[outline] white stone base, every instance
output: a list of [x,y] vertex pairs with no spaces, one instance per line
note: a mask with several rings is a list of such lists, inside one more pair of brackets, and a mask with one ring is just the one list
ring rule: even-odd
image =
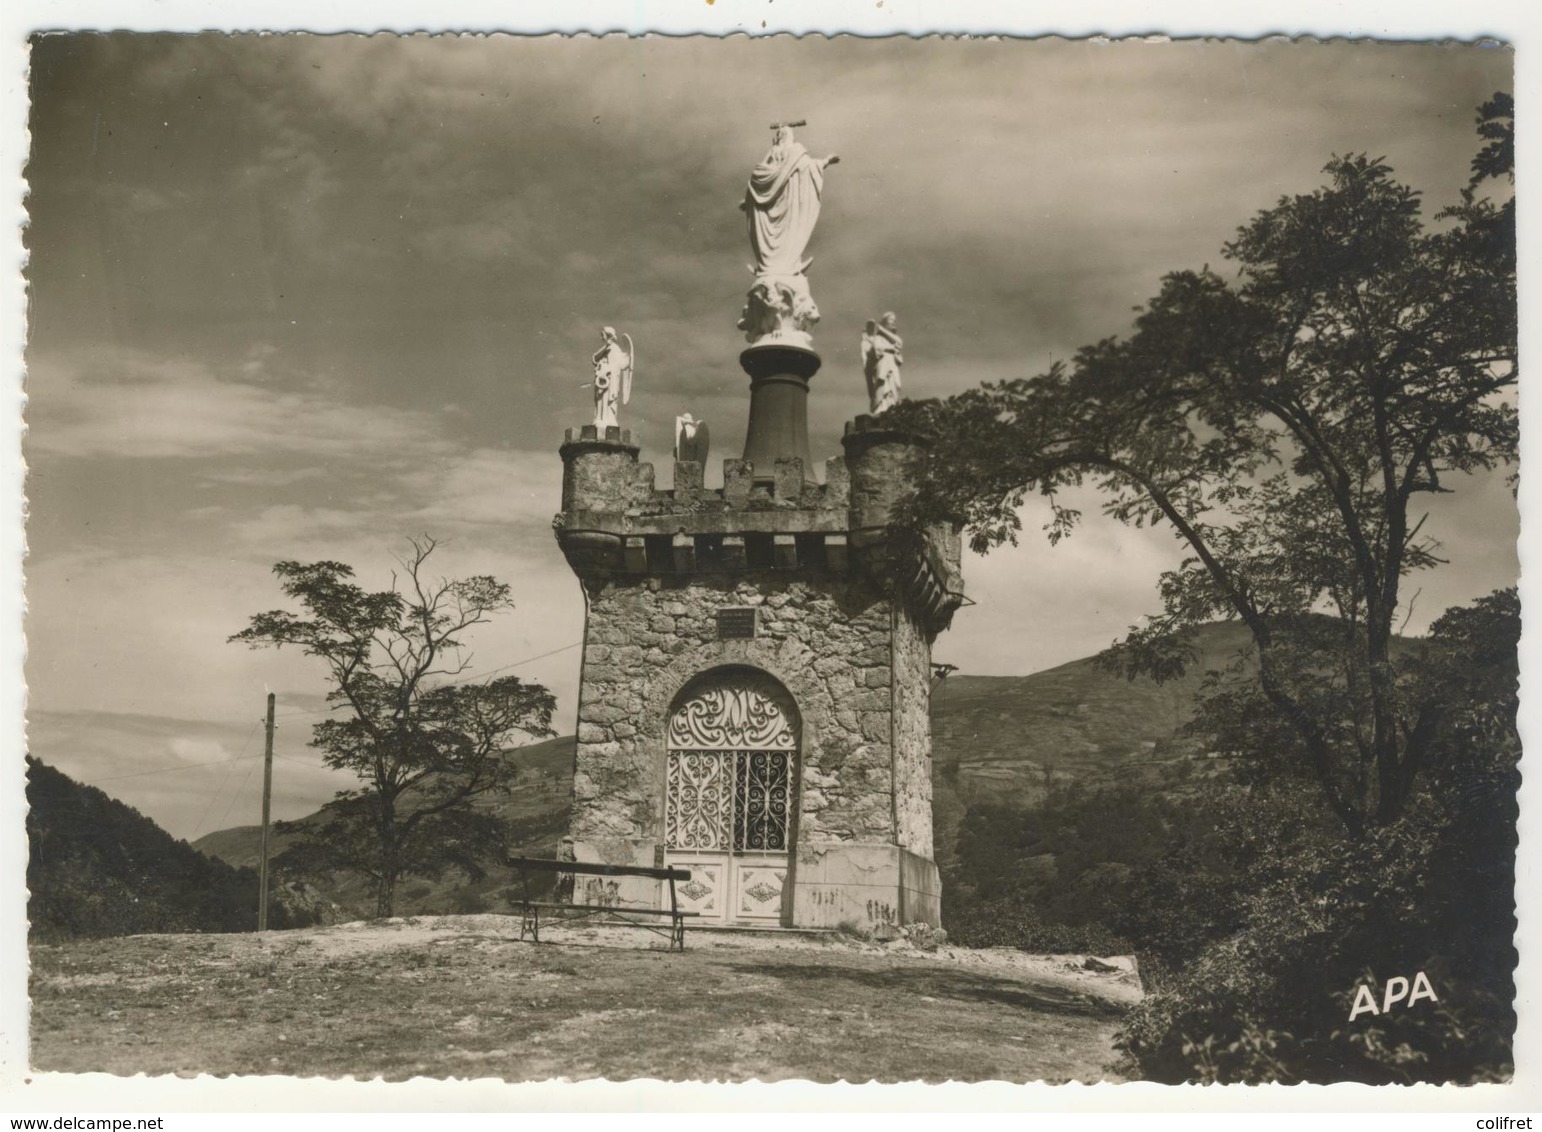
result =
[[[786,927],[834,929],[845,924],[869,931],[883,924],[901,925],[920,921],[937,927],[940,920],[940,876],[934,862],[897,846],[826,842],[797,847],[794,867],[791,918]],[[616,903],[661,906],[668,905],[663,882],[635,877],[612,878],[576,876],[573,898],[576,903]],[[574,858],[586,862],[651,866],[655,864],[654,843],[618,839],[601,845],[573,842]]]
[[839,842],[799,846],[795,870],[792,926],[802,928],[835,928],[847,923],[868,931],[882,924],[903,924],[920,921],[936,925],[940,918],[940,878],[934,862],[893,845],[858,845]]

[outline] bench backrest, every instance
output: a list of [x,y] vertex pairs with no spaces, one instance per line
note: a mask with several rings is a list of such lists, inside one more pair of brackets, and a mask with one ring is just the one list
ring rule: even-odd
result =
[[540,871],[601,876],[635,876],[663,880],[687,881],[692,878],[689,870],[676,867],[655,868],[651,867],[614,865],[599,863],[575,862],[533,858],[511,857],[506,861],[510,866],[523,871]]

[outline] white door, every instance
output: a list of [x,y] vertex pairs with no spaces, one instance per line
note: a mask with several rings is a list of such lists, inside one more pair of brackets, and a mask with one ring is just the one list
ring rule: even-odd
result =
[[787,858],[785,852],[774,859],[758,860],[754,858],[736,855],[733,861],[733,918],[740,921],[762,921],[775,924],[780,923],[782,907],[782,895],[787,874]]
[[666,781],[665,830],[666,862],[692,871],[692,880],[676,884],[676,898],[683,909],[699,913],[700,922],[780,923],[790,850],[796,732],[778,689],[759,673],[736,673],[695,689],[671,716]]
[[668,758],[666,790],[666,864],[691,870],[691,880],[675,884],[676,899],[681,909],[697,913],[702,921],[722,921],[727,918],[731,899],[729,885],[733,785],[731,761],[716,751],[670,751]]
[[792,752],[755,750],[734,752],[734,789],[731,893],[733,897],[733,916],[736,920],[781,922],[782,892],[787,874],[790,822],[791,775],[795,760]]
[[[691,880],[675,883],[677,907],[681,910],[695,913],[701,922],[721,922],[727,919],[732,901],[728,876],[730,867],[730,860],[727,854],[709,855],[666,851],[666,862],[669,866],[687,869],[691,872]],[[664,906],[668,907],[667,887],[663,893]]]

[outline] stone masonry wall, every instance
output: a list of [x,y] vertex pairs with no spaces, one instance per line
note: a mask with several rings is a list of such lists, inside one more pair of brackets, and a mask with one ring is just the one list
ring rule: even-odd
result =
[[[734,576],[656,577],[605,583],[590,599],[580,697],[572,838],[588,852],[615,863],[651,863],[662,840],[666,721],[674,698],[694,677],[719,666],[746,665],[763,670],[781,682],[793,698],[801,720],[802,754],[795,837],[800,847],[818,843],[895,844],[894,803],[891,799],[891,607],[887,598],[861,577],[836,575],[788,577],[768,572]],[[930,856],[930,780],[914,753],[925,750],[925,703],[908,701],[901,706],[908,783],[902,787],[907,843]],[[724,606],[758,607],[757,637],[717,641],[715,613]],[[930,654],[923,641],[921,649],[905,647],[907,666],[926,665]],[[919,711],[921,744],[912,736]]]
[[931,643],[908,610],[901,608],[896,613],[893,645],[895,685],[895,746],[896,808],[898,824],[898,843],[904,848],[929,860],[933,855],[930,719]]

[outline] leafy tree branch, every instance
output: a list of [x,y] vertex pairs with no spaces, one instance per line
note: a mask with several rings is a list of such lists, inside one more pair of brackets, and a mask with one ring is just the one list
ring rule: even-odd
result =
[[1058,502],[1060,492],[1090,482],[1102,490],[1106,515],[1135,527],[1167,523],[1192,556],[1160,580],[1162,610],[1107,654],[1127,674],[1171,678],[1188,664],[1186,640],[1196,626],[1219,617],[1239,617],[1253,636],[1259,686],[1277,714],[1289,724],[1334,811],[1353,835],[1395,819],[1406,804],[1435,728],[1433,707],[1413,701],[1392,649],[1405,577],[1442,561],[1411,505],[1419,493],[1448,493],[1457,478],[1513,462],[1518,446],[1513,390],[1518,378],[1513,199],[1497,205],[1476,195],[1480,181],[1507,175],[1509,100],[1498,95],[1479,112],[1485,147],[1459,203],[1424,224],[1418,192],[1398,182],[1385,162],[1362,155],[1337,156],[1326,166],[1327,184],[1258,214],[1222,250],[1233,271],[1181,270],[1167,276],[1126,337],[1101,340],[1038,376],[989,384],[943,401],[905,403],[892,411],[896,423],[931,435],[908,516],[918,524],[949,522],[966,529],[977,553],[1018,539],[1021,507],[1030,491],[1049,499],[1051,542],[1068,535],[1082,516]]
[[326,699],[337,714],[314,725],[312,742],[328,766],[357,775],[361,786],[340,792],[324,808],[319,826],[291,826],[301,835],[280,862],[300,871],[354,870],[374,880],[378,915],[393,915],[396,885],[407,874],[435,877],[454,867],[475,879],[483,874],[480,861],[501,852],[504,831],[485,801],[512,792],[516,769],[503,755],[519,736],[550,736],[554,697],[544,688],[510,675],[479,683],[451,683],[470,669],[464,634],[514,606],[509,586],[485,575],[459,580],[430,579],[425,565],[438,544],[426,537],[412,541],[389,590],[369,593],[351,581],[353,570],[341,562],[279,562],[274,568],[286,595],[302,604],[304,615],[281,610],[258,614],[230,640],[254,647],[296,647],[323,662],[331,686]]

